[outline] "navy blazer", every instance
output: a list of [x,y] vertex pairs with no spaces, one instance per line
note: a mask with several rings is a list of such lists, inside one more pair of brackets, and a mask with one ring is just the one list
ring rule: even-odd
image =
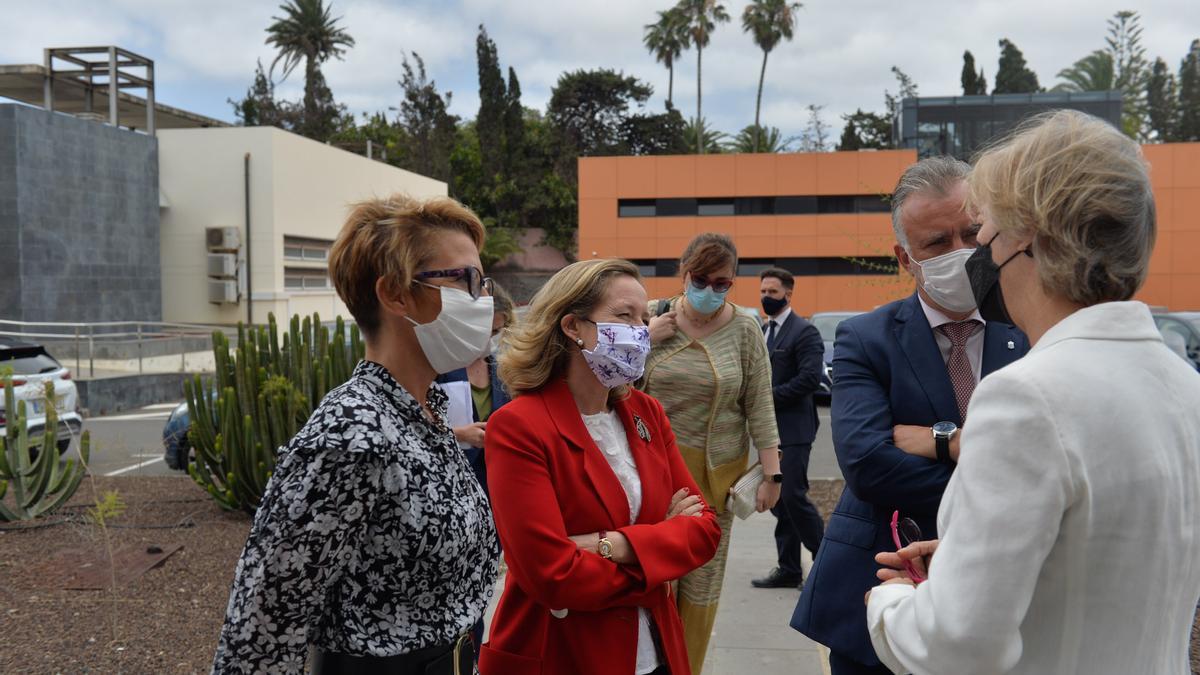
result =
[[781,446],[808,445],[814,442],[819,422],[813,394],[819,389],[824,362],[824,342],[816,327],[792,311],[776,332],[774,349],[771,354],[773,397]]
[[[868,635],[864,594],[877,584],[875,553],[895,550],[889,523],[894,510],[915,520],[927,538],[937,537],[936,513],[953,467],[903,452],[893,444],[892,426],[899,424],[930,426],[942,420],[962,424],[948,371],[917,295],[843,321],[836,332],[833,366],[832,428],[834,448],[847,485],[826,526],[824,538],[794,613],[790,626],[841,655],[868,665],[879,664]],[[1009,324],[987,323],[981,372],[985,376],[1024,356],[1029,346],[1024,334]]]
[[[497,364],[494,356],[489,356],[487,360],[492,392],[492,413],[510,402],[511,398],[496,374]],[[487,480],[486,467],[483,448],[470,447],[464,451],[470,464],[486,493],[487,489]],[[465,367],[436,377],[435,382],[441,384],[455,382],[465,382],[470,381]],[[480,421],[480,413],[475,407],[472,399],[473,418],[476,422]]]

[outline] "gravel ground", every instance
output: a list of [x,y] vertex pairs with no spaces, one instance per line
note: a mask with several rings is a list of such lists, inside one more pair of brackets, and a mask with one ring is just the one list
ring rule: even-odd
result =
[[[130,477],[85,479],[69,508],[59,512],[75,518],[56,526],[17,531],[5,527],[0,534],[0,633],[4,638],[4,648],[0,650],[0,673],[191,673],[209,671],[235,565],[250,526],[247,514],[222,512],[189,477]],[[98,525],[78,522],[85,508],[110,489],[117,491],[127,506],[124,514],[112,520],[108,535],[113,547],[183,544],[183,548],[144,575],[115,591],[70,591],[46,587],[47,567],[56,553],[69,548],[94,551],[99,561],[105,560],[105,534]]]
[[[221,511],[189,478],[179,477],[89,478],[63,513],[73,517],[55,526],[21,530],[0,527],[0,633],[5,643],[0,650],[0,673],[203,673],[209,670],[224,612],[234,567],[250,526],[248,515]],[[98,560],[104,560],[105,534],[98,525],[79,522],[85,508],[110,489],[119,492],[127,507],[124,514],[112,520],[107,535],[112,547],[183,544],[183,549],[128,585],[113,591],[69,591],[47,587],[47,565],[59,551],[82,548],[95,551]],[[826,519],[842,491],[842,481],[816,480],[809,496]],[[1200,674],[1200,620],[1192,633],[1192,672]]]

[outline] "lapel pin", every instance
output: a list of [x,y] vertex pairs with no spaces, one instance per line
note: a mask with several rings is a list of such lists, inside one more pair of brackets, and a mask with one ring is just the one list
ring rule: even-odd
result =
[[650,435],[648,429],[642,419],[638,416],[634,415],[635,426],[639,437],[645,442],[650,442]]
[[1007,343],[1007,348],[1010,350],[1015,350],[1015,342],[1011,340],[1010,339]]

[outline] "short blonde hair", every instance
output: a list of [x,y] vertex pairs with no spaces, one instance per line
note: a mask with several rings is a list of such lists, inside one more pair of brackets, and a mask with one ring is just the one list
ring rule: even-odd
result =
[[365,335],[371,338],[380,325],[379,304],[376,292],[376,281],[383,277],[392,291],[409,288],[416,274],[436,252],[435,239],[444,232],[460,232],[469,236],[478,248],[482,248],[485,237],[484,226],[474,212],[453,199],[442,197],[419,200],[404,194],[395,194],[388,198],[368,200],[354,205],[331,250],[328,263],[329,275],[338,294]]
[[998,230],[1033,237],[1032,251],[1041,281],[1045,290],[1086,306],[1131,299],[1145,281],[1156,236],[1155,208],[1147,166],[1139,146],[1103,120],[1076,111],[1060,110],[1037,116],[1019,127],[1013,134],[980,155],[969,178],[968,210],[974,213],[986,208]]
[[[538,391],[552,379],[564,373],[571,354],[577,348],[561,329],[561,320],[570,314],[585,320],[601,301],[614,277],[627,276],[641,281],[637,267],[626,260],[612,259],[594,259],[574,263],[557,272],[535,295],[525,316],[509,333],[506,340],[507,347],[499,357],[498,375],[510,392],[517,396]],[[610,400],[627,396],[628,386],[612,389]]]

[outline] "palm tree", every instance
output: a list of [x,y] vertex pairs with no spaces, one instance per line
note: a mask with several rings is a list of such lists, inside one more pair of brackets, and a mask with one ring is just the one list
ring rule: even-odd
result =
[[[676,8],[684,18],[691,37],[690,41],[697,49],[697,107],[696,118],[702,120],[702,51],[709,43],[710,36],[718,22],[727,22],[731,20],[724,6],[716,0],[680,0]],[[704,155],[705,147],[702,137],[697,135],[697,152]]]
[[790,152],[792,144],[798,139],[794,137],[783,137],[778,127],[760,127],[755,124],[744,128],[729,142],[725,144],[726,151],[740,153],[752,153],[756,152],[775,153]]
[[667,106],[673,106],[673,67],[675,62],[690,45],[690,36],[685,18],[677,8],[658,12],[659,19],[656,23],[645,26],[643,41],[646,47],[654,56],[657,62],[664,64],[669,69],[669,82]]
[[1112,55],[1108,51],[1097,50],[1079,60],[1071,66],[1059,72],[1056,76],[1066,81],[1055,86],[1051,91],[1073,92],[1096,91],[1108,91],[1115,87],[1114,61]]
[[754,126],[759,129],[760,119],[761,101],[768,55],[782,39],[792,40],[795,23],[795,13],[802,7],[801,3],[784,0],[753,0],[743,11],[742,22],[743,30],[752,34],[755,42],[763,51],[763,57],[758,88]]
[[318,89],[324,86],[323,79],[319,71],[320,65],[331,58],[341,58],[347,48],[354,46],[354,39],[343,29],[336,25],[341,18],[331,18],[331,7],[324,4],[324,0],[289,0],[279,8],[284,11],[285,17],[272,17],[274,22],[267,28],[268,36],[266,43],[274,46],[280,51],[270,65],[272,73],[279,62],[283,62],[283,80],[287,77],[303,59],[305,66],[305,81],[304,108],[306,121],[311,122],[316,115]]
[[722,153],[729,138],[727,134],[709,126],[705,119],[689,118],[684,127],[684,137],[694,137],[699,139],[699,147],[702,148],[702,153],[717,154]]

